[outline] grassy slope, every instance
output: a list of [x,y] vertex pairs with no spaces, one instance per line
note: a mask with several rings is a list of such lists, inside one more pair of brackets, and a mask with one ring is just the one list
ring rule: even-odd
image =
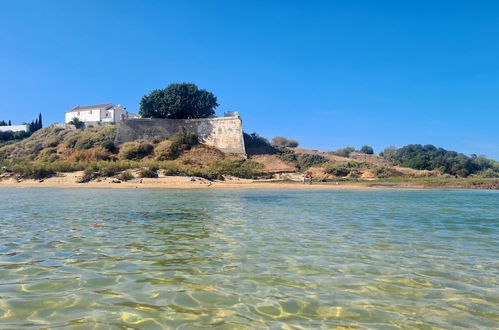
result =
[[[30,138],[0,146],[0,164],[7,165],[22,177],[46,177],[58,172],[85,170],[95,176],[114,176],[125,170],[143,168],[162,169],[166,175],[180,174],[201,176],[212,179],[226,174],[249,178],[259,177],[268,179],[273,173],[294,172],[296,181],[302,174],[312,175],[315,180],[326,182],[332,181],[369,182],[373,185],[406,185],[431,187],[484,188],[498,189],[498,179],[480,179],[476,178],[458,179],[442,175],[436,171],[421,171],[393,166],[381,157],[377,155],[352,154],[349,158],[335,156],[325,152],[302,149],[293,149],[294,161],[275,155],[260,155],[250,156],[250,161],[232,158],[211,147],[199,145],[183,151],[176,160],[162,161],[155,161],[154,149],[142,159],[121,160],[117,150],[105,150],[114,139],[116,126],[109,126],[79,130],[62,129],[50,126],[36,132]],[[324,158],[325,163],[303,165],[300,160],[303,155],[317,155]],[[159,143],[151,143],[153,149]]]

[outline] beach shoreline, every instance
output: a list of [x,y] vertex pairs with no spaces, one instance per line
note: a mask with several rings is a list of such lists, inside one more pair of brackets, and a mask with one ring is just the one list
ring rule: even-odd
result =
[[415,190],[438,189],[498,189],[496,185],[487,186],[479,185],[464,185],[458,182],[449,182],[445,184],[437,184],[429,182],[413,181],[388,182],[370,181],[351,182],[347,181],[329,182],[315,182],[311,184],[293,181],[283,181],[261,180],[242,179],[231,177],[223,181],[217,180],[211,181],[200,177],[178,176],[161,176],[157,178],[137,178],[127,181],[121,181],[111,177],[99,179],[84,183],[77,182],[81,176],[82,172],[73,172],[71,173],[61,173],[56,176],[41,180],[27,179],[22,179],[11,177],[0,180],[0,188],[95,188],[118,189],[263,189],[302,190]]

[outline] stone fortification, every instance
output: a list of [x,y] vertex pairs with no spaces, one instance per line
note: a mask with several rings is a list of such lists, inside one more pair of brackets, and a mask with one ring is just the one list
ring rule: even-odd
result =
[[217,148],[224,152],[241,154],[246,155],[243,136],[242,126],[242,122],[239,116],[235,115],[236,116],[199,119],[134,119],[124,120],[119,124],[115,141],[116,146],[129,141],[142,140],[166,139],[183,128],[198,135],[200,142]]

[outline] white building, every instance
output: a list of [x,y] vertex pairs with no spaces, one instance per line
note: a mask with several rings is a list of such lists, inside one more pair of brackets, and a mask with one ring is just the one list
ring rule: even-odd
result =
[[29,132],[29,125],[25,124],[21,125],[4,126],[0,126],[0,132],[8,132],[6,131],[19,132],[23,131],[25,132]]
[[115,105],[109,103],[107,104],[102,104],[86,106],[77,106],[70,110],[65,113],[65,123],[68,123],[77,117],[81,122],[97,124],[100,123],[116,123],[126,119],[140,118],[137,114],[129,113],[121,104]]

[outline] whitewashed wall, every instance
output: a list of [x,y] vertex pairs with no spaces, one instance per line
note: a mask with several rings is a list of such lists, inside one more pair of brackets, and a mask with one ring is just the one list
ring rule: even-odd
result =
[[88,109],[90,110],[86,110],[67,112],[65,115],[65,122],[68,123],[74,118],[78,118],[80,120],[84,122],[99,122],[101,117],[100,110],[98,109]]
[[11,126],[0,126],[0,132],[8,132],[6,131],[18,132],[23,131],[28,132],[29,128],[29,126],[27,125],[13,125]]

